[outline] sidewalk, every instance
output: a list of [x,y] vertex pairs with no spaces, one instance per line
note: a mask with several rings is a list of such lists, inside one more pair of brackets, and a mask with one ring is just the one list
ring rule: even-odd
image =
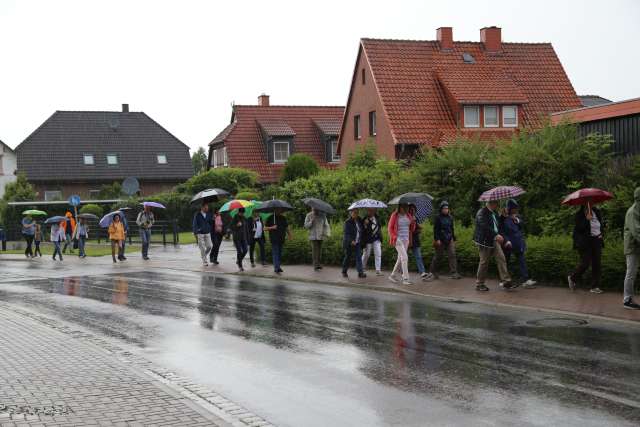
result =
[[[506,291],[499,289],[495,280],[488,282],[490,292],[476,292],[475,287],[475,279],[467,277],[460,280],[452,280],[442,277],[432,282],[422,282],[414,272],[411,278],[413,285],[405,286],[388,282],[388,272],[378,278],[373,271],[365,279],[358,279],[355,270],[350,270],[350,277],[346,279],[342,277],[340,268],[328,266],[319,271],[314,271],[310,265],[282,265],[285,272],[281,275],[274,274],[271,265],[251,267],[247,259],[244,273],[239,273],[235,264],[235,251],[231,243],[224,241],[219,259],[221,265],[204,267],[201,263],[198,248],[194,245],[155,247],[151,248],[151,260],[145,262],[135,253],[128,254],[128,261],[114,265],[109,257],[88,258],[81,260],[74,256],[65,257],[64,263],[55,263],[56,274],[69,274],[79,267],[84,271],[86,267],[93,266],[93,272],[86,272],[82,274],[94,274],[96,269],[101,273],[152,268],[160,268],[201,272],[233,274],[306,282],[325,283],[335,285],[394,292],[400,292],[421,296],[442,298],[495,305],[503,305],[543,310],[567,314],[574,314],[629,321],[640,322],[640,311],[628,310],[622,308],[622,294],[618,292],[606,292],[599,295],[583,290],[570,291],[567,286],[549,286],[539,285],[537,289],[530,290],[519,288],[512,291]],[[34,261],[26,261],[24,256],[12,255],[1,255],[0,259],[13,259],[47,265],[53,262],[49,259],[41,259]]]

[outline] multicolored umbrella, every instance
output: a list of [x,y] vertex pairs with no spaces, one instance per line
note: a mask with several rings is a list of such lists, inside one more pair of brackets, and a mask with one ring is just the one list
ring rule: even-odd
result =
[[591,205],[601,203],[608,200],[614,198],[613,194],[604,190],[599,189],[595,188],[583,188],[572,193],[566,196],[561,203],[565,205]]
[[386,204],[380,201],[372,199],[361,199],[351,204],[347,210],[360,209],[381,209],[388,208]]
[[33,209],[29,209],[31,210],[26,210],[22,212],[22,215],[37,216],[44,216],[48,214],[44,211]]
[[166,209],[166,207],[162,204],[157,202],[151,201],[146,201],[140,204],[143,205],[145,207],[149,206],[150,207]]
[[220,207],[219,212],[223,213],[226,212],[232,213],[231,212],[241,208],[245,208],[245,212],[249,207],[253,208],[254,204],[253,202],[241,199],[234,199],[225,203]]
[[479,197],[478,201],[482,201],[486,202],[491,201],[496,201],[504,199],[508,199],[517,197],[525,193],[525,190],[520,187],[516,186],[499,186],[486,191]]

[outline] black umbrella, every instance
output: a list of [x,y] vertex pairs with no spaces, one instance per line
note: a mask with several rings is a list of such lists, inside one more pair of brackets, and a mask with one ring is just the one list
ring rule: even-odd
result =
[[276,209],[288,210],[292,210],[294,208],[290,204],[285,201],[277,199],[269,200],[262,203],[260,207],[254,209],[254,211],[263,212],[272,212]]
[[411,204],[415,205],[421,201],[427,199],[431,201],[433,198],[432,196],[426,193],[421,193],[409,192],[395,197],[387,204],[391,205],[406,204]]
[[99,217],[93,214],[89,213],[80,213],[82,214],[78,214],[78,218],[90,219],[94,220],[98,220],[99,218]]
[[229,192],[225,190],[217,188],[211,189],[206,189],[196,194],[191,200],[191,204],[201,204],[207,202],[213,201],[217,201],[221,198],[229,195]]
[[331,205],[324,201],[316,198],[309,197],[301,200],[306,205],[318,211],[323,212],[327,214],[335,214],[335,209]]

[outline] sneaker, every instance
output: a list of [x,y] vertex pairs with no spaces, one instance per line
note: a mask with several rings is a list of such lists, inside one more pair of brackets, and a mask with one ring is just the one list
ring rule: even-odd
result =
[[628,300],[623,303],[623,306],[625,309],[629,309],[640,310],[640,305],[635,303],[630,297]]
[[378,270],[375,274],[377,275],[375,276],[383,276],[383,273],[382,272]]
[[395,275],[391,274],[392,275],[388,276],[389,281],[391,281],[393,283],[398,283],[398,280]]
[[342,277],[347,278],[348,278],[348,276],[347,272],[342,272]]
[[569,289],[573,291],[574,290],[576,289],[576,283],[573,279],[571,275],[570,275],[567,277]]
[[432,276],[431,273],[425,272],[423,273],[421,273],[420,276],[422,279],[422,280],[426,280],[428,278]]
[[412,285],[412,282],[411,281],[407,279],[403,279],[402,281],[402,285]]
[[433,274],[429,273],[427,275],[422,277],[422,280],[426,282],[430,282],[434,280],[435,280],[436,277]]
[[203,265],[204,267],[208,267],[208,265],[209,265],[207,261],[203,261]]
[[238,264],[239,271],[242,272],[244,271],[244,269],[242,265],[240,264]]
[[252,262],[251,265],[252,268],[255,268],[255,263]]
[[322,270],[324,268],[320,265],[318,266],[317,267],[318,270]]
[[458,280],[462,278],[463,277],[459,274],[457,273],[453,273],[448,277],[451,279]]
[[482,284],[477,284],[476,286],[476,290],[478,291],[482,291],[484,292],[489,291],[489,289],[486,285]]
[[500,282],[498,286],[506,290],[510,290],[515,288],[514,284],[513,283],[509,281],[504,281],[506,282]]
[[151,259],[147,256],[143,256],[143,260],[148,260]]
[[365,278],[367,277],[366,273],[362,272],[360,272],[359,274],[358,272],[358,277],[361,278]]
[[537,284],[537,282],[531,279],[528,279],[528,280],[521,284],[524,289],[535,289]]
[[321,269],[321,267],[317,266],[315,266],[314,269],[314,271],[320,271]]
[[117,261],[115,257],[113,259],[113,263],[117,263]]
[[590,289],[590,292],[596,294],[602,294],[603,292],[599,287],[595,287]]

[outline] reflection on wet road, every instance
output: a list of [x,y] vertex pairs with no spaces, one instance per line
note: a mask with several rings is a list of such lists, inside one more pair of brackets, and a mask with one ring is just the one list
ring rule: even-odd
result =
[[528,311],[442,301],[326,286],[186,273],[178,274],[166,271],[22,281],[0,286],[0,299],[81,324],[100,333],[121,338],[139,347],[146,357],[214,389],[278,425],[332,426],[510,425],[616,426],[640,424],[640,328],[629,325],[599,322],[584,323],[574,319]]

